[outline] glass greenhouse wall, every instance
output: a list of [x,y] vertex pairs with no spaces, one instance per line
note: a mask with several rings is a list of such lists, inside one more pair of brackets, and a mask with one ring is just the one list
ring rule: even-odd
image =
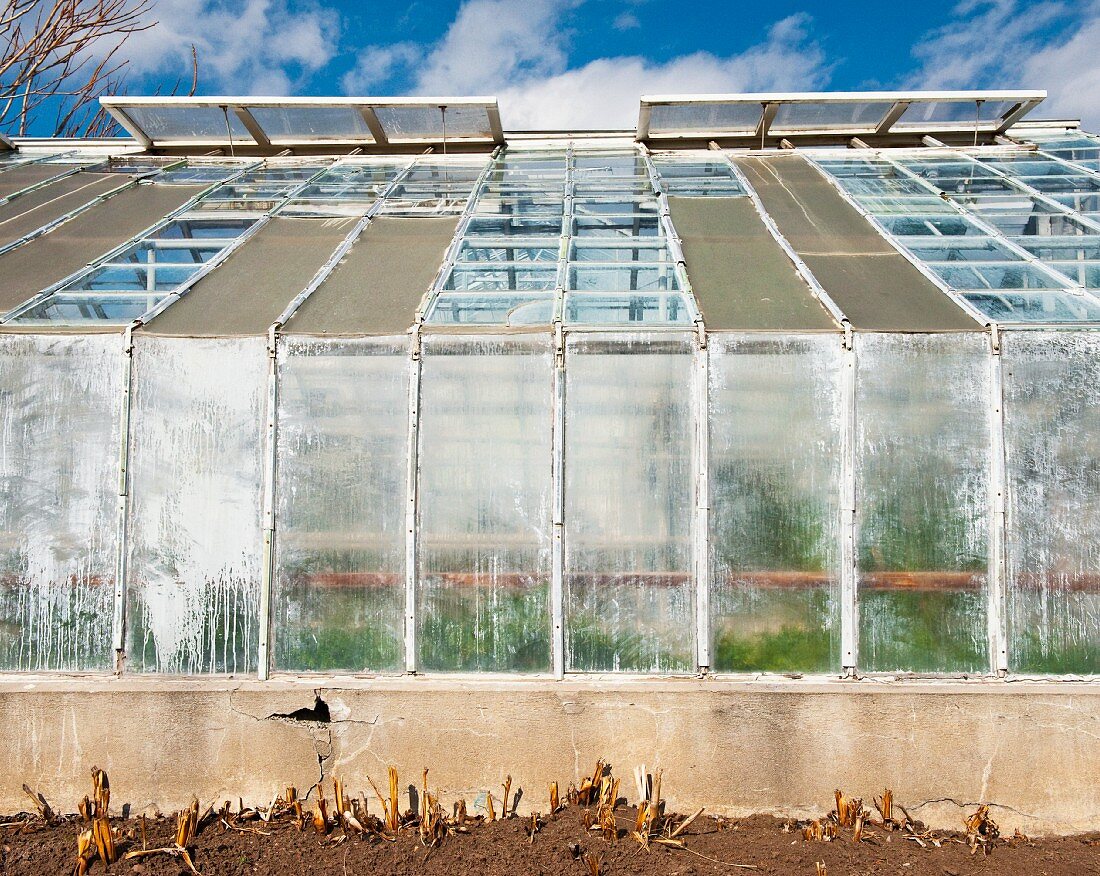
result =
[[[824,149],[806,157],[700,151],[561,145],[465,156],[302,162],[293,167],[154,170],[149,187],[188,184],[187,203],[33,299],[13,303],[0,327],[0,669],[185,674],[356,673],[915,674],[921,675],[1100,674],[1100,330],[1091,278],[1100,224],[1081,207],[1100,170],[1066,163],[1092,142],[1051,139],[1031,161],[1005,150],[884,150],[866,157]],[[233,255],[285,216],[323,242],[296,252],[310,286],[279,287],[279,264],[264,278],[262,320],[233,298],[245,283]],[[403,223],[418,223],[434,262],[404,271]],[[218,307],[233,307],[236,332],[217,334]],[[906,304],[917,293],[944,311]]]

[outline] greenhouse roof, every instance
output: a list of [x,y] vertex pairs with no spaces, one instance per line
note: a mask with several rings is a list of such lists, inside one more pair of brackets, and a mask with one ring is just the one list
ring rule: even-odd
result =
[[1045,93],[982,91],[644,97],[638,132],[503,132],[495,98],[346,99],[114,98],[103,102],[139,139],[40,141],[19,138],[0,157],[0,328],[15,331],[119,331],[128,325],[163,334],[200,336],[265,335],[269,329],[315,335],[385,335],[412,330],[440,333],[519,332],[560,326],[576,331],[974,332],[997,328],[1100,325],[1100,140],[1069,122],[1021,122]]

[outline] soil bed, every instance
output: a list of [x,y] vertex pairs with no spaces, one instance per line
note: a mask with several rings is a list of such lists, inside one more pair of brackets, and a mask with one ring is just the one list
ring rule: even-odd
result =
[[[393,841],[370,835],[344,836],[339,826],[324,838],[309,825],[301,830],[290,815],[279,815],[270,823],[254,821],[232,829],[211,818],[191,844],[195,866],[201,874],[386,874],[392,876],[439,874],[446,876],[513,876],[517,874],[571,874],[593,876],[592,864],[598,861],[600,876],[619,874],[793,874],[839,876],[888,873],[915,876],[966,876],[983,873],[1004,876],[1076,876],[1100,873],[1100,834],[1060,838],[995,840],[990,853],[972,853],[963,835],[933,834],[941,845],[924,848],[901,834],[868,826],[862,842],[853,842],[850,831],[829,842],[804,840],[800,825],[763,815],[728,820],[699,816],[680,836],[686,848],[672,848],[653,843],[647,851],[628,835],[635,822],[635,809],[623,806],[614,811],[621,837],[613,842],[584,827],[584,807],[574,804],[543,820],[532,840],[529,836],[531,818],[517,817],[470,825],[467,833],[449,832],[437,848],[426,849],[414,828],[405,830]],[[0,874],[73,873],[78,834],[87,827],[75,815],[49,825],[38,818],[19,817],[4,820]],[[175,876],[189,872],[181,860],[164,855],[115,862],[108,872],[125,875]],[[177,821],[172,817],[146,820],[146,841],[149,848],[173,845]],[[121,852],[143,847],[139,820],[112,819]],[[87,873],[105,873],[101,861],[94,861]]]

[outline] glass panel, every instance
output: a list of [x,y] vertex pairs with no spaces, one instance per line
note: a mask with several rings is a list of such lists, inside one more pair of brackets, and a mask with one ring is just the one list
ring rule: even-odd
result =
[[121,339],[117,334],[77,337],[0,335],[0,647],[0,670],[105,670],[112,667],[112,624],[117,551],[118,437],[123,357]]
[[776,339],[710,334],[710,477],[712,576],[710,602],[713,668],[717,671],[836,672],[840,669],[839,536],[841,481],[841,347],[834,335]]
[[565,584],[566,666],[571,671],[685,672],[695,670],[692,566],[693,476],[692,345],[689,339],[636,335],[572,336],[567,340],[566,437],[566,573]]
[[834,128],[846,129],[860,127],[873,131],[894,104],[890,101],[838,102],[792,103],[780,104],[769,132],[776,134],[791,131]]
[[553,350],[550,336],[505,339],[425,337],[421,396],[419,588],[417,598],[418,666],[426,670],[539,672],[551,669],[551,616],[549,598],[553,531],[551,474]]
[[993,320],[1008,323],[1046,323],[1100,321],[1100,305],[1087,296],[1058,292],[1044,292],[1027,294],[1005,293],[967,293],[963,296]]
[[1100,409],[1100,335],[1093,332],[1017,332],[1004,335],[1005,442],[1008,483],[1008,623],[1010,668],[1025,673],[1100,673]]
[[663,264],[644,264],[636,263],[605,266],[573,265],[568,271],[568,288],[572,290],[606,292],[631,292],[635,291],[652,292],[679,290],[680,284],[674,266],[670,261]]
[[990,438],[988,419],[988,339],[982,334],[924,335],[857,335],[857,571],[859,594],[859,666],[865,671],[983,672],[989,669],[986,593],[988,545]]
[[290,339],[281,345],[279,371],[276,568],[272,597],[276,668],[295,671],[328,671],[401,670],[404,665],[405,561],[405,504],[407,473],[409,356],[407,338],[389,339],[319,340]]
[[1018,104],[1014,101],[984,101],[980,102],[973,100],[942,100],[927,102],[914,102],[908,107],[895,127],[921,127],[931,123],[968,126],[979,124],[990,124],[1002,118]]
[[655,105],[651,107],[650,126],[651,135],[689,132],[693,131],[708,132],[750,133],[756,130],[763,112],[763,105],[755,102],[747,103],[701,103],[675,106]]
[[486,294],[463,292],[459,293],[442,293],[437,296],[426,319],[427,324],[507,325],[512,326],[523,325],[550,324],[553,320],[555,297],[552,293]]
[[1056,289],[1065,288],[1067,284],[1047,274],[1035,266],[1022,261],[993,265],[968,265],[931,263],[929,267],[949,285],[957,290],[975,290],[979,291],[989,289],[1023,290],[1030,289]]
[[127,106],[122,108],[131,119],[153,140],[196,140],[225,141],[231,138],[234,142],[254,144],[254,140],[232,110],[226,112],[217,107],[180,106],[170,107],[147,107]]
[[688,324],[693,320],[685,297],[681,293],[661,294],[631,294],[609,295],[568,292],[565,299],[565,318],[567,322],[579,324],[664,325]]
[[442,139],[445,133],[447,137],[471,137],[490,138],[492,134],[490,129],[487,111],[484,106],[460,106],[447,106],[445,116],[439,106],[411,107],[375,107],[376,116],[390,140],[415,139]]
[[496,291],[512,290],[521,291],[533,291],[554,290],[557,282],[557,269],[554,263],[534,265],[530,263],[519,262],[510,265],[494,264],[457,263],[444,282],[444,289],[455,290]]
[[128,588],[128,661],[134,671],[179,673],[241,673],[255,671],[262,536],[261,509],[267,366],[266,338],[204,340],[135,336],[131,431],[130,578]]
[[358,109],[346,106],[320,106],[270,107],[250,106],[249,111],[270,139],[291,138],[295,140],[316,139],[364,140],[374,142],[370,131]]
[[166,296],[162,295],[80,295],[54,294],[42,302],[24,311],[9,321],[15,324],[27,325],[44,324],[77,324],[85,322],[94,322],[98,324],[127,324],[150,310]]

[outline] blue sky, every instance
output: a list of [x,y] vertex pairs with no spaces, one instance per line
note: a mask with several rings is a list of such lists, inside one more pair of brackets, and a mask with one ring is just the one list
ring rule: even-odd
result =
[[1041,115],[1082,118],[1093,130],[1100,128],[1100,0],[924,0],[920,3],[675,0],[448,0],[444,2],[378,0],[158,0],[155,28],[134,37],[124,50],[132,62],[130,93],[167,92],[180,75],[189,78],[190,44],[198,48],[201,94],[324,95],[482,94],[499,96],[506,129],[633,126],[641,93],[922,88],[1045,88],[1052,94]]

